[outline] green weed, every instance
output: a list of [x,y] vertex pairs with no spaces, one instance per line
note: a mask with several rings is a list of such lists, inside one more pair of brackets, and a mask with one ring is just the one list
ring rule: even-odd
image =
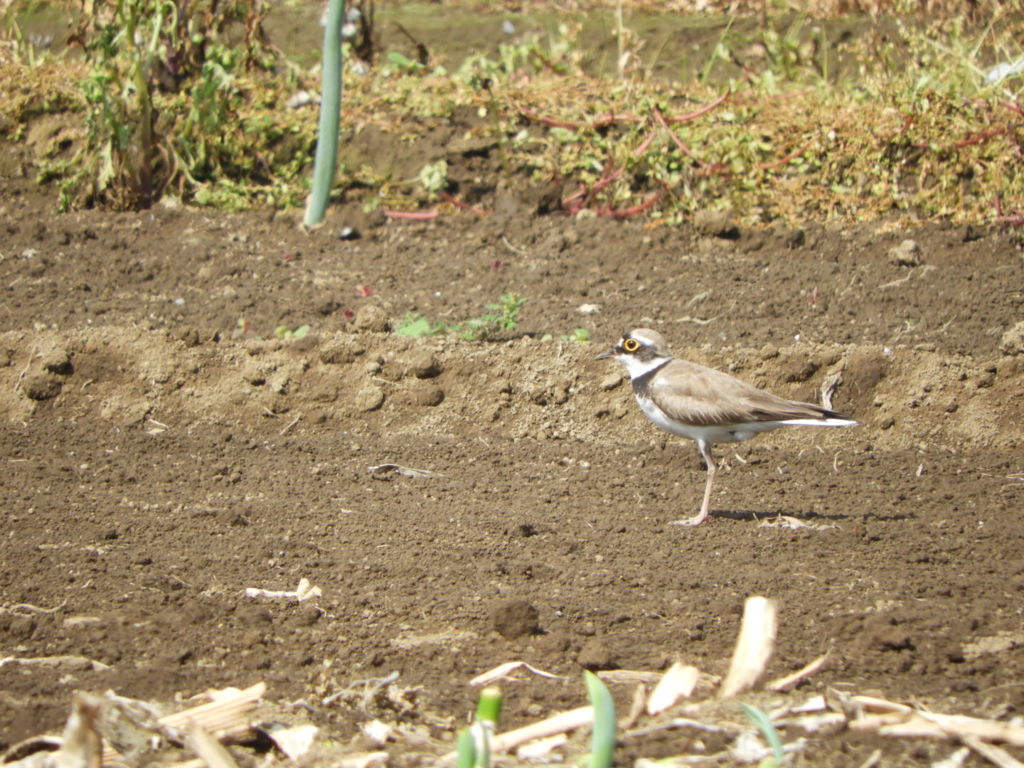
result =
[[[43,175],[60,178],[63,206],[100,204],[118,208],[149,207],[166,192],[196,202],[241,208],[256,197],[283,206],[293,204],[302,190],[256,190],[260,176],[294,177],[302,166],[272,156],[272,146],[286,137],[298,135],[286,124],[291,115],[272,118],[268,110],[258,117],[259,101],[252,98],[255,83],[266,85],[276,78],[278,90],[294,85],[294,79],[270,70],[279,65],[276,53],[263,41],[261,6],[237,0],[224,3],[217,0],[127,0],[113,4],[96,4],[90,13],[82,13],[72,39],[83,49],[86,72],[80,81],[85,128],[82,146],[72,159],[43,164]],[[308,148],[312,141],[311,131],[298,145]],[[242,40],[233,39],[240,29]]]
[[[460,111],[485,118],[472,128],[474,141],[494,143],[498,164],[487,171],[531,185],[557,183],[563,191],[561,206],[569,215],[659,219],[674,224],[709,206],[732,208],[749,225],[822,216],[850,220],[897,215],[1014,222],[1024,193],[1024,165],[1016,161],[1023,75],[1012,68],[1023,54],[1024,21],[989,2],[990,23],[974,26],[953,14],[925,24],[859,21],[854,33],[799,13],[760,22],[730,15],[697,59],[688,62],[680,83],[641,77],[643,66],[605,80],[587,73],[579,23],[502,44],[494,54],[470,56],[454,74],[391,57],[351,82],[342,132],[359,125],[378,125],[399,143],[414,143]],[[77,37],[86,48],[85,77],[76,76],[81,63],[68,61],[64,81],[85,83],[76,103],[41,79],[55,64],[22,51],[18,60],[0,60],[0,77],[14,86],[0,107],[0,126],[16,137],[26,116],[50,109],[82,109],[86,131],[84,146],[72,161],[66,152],[45,153],[39,178],[59,181],[63,204],[133,207],[171,193],[188,202],[234,208],[260,203],[281,207],[299,205],[306,194],[305,168],[316,141],[313,110],[282,107],[295,90],[312,88],[311,75],[273,55],[261,40],[258,5],[198,0],[183,11],[186,0],[126,0],[118,6],[102,6]],[[450,183],[445,167],[433,157],[417,179],[390,179],[387,172],[349,156],[337,183],[352,202],[368,207],[405,208],[431,199]],[[231,22],[245,33],[244,45],[235,46],[223,34]],[[487,334],[487,323],[462,329],[467,334]],[[417,182],[429,195],[411,192]],[[1009,74],[992,78],[999,65]]]
[[781,737],[771,720],[765,712],[753,706],[740,702],[740,706],[748,718],[758,729],[772,750],[772,755],[765,758],[759,763],[759,768],[780,768],[786,763],[786,757]]
[[275,328],[274,335],[278,338],[285,340],[300,339],[308,335],[311,329],[309,325],[305,324],[293,329],[283,325]]
[[394,332],[398,335],[409,336],[414,338],[418,338],[445,333],[449,329],[444,324],[432,322],[420,314],[413,312],[408,312],[398,324]]
[[488,768],[491,764],[491,740],[497,727],[503,704],[502,694],[497,687],[488,687],[481,692],[472,726],[461,730],[457,738],[456,763],[457,768]]
[[396,334],[417,338],[446,333],[454,334],[463,339],[477,341],[486,340],[517,328],[519,315],[527,300],[515,293],[506,293],[501,297],[500,302],[485,305],[488,312],[459,323],[450,324],[431,321],[417,313],[407,313],[395,330]]
[[613,762],[616,743],[617,722],[613,697],[605,684],[594,674],[588,670],[584,672],[584,678],[591,704],[594,710],[594,721],[591,739],[591,749],[589,768],[610,768]]

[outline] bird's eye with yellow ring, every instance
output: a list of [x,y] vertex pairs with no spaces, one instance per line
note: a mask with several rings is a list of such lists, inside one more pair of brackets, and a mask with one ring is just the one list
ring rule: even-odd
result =
[[622,344],[622,348],[627,352],[632,353],[638,350],[641,345],[636,339],[632,338],[626,338]]

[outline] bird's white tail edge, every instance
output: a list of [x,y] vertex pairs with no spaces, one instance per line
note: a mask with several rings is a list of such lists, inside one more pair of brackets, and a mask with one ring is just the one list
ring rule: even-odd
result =
[[779,422],[780,424],[796,426],[816,426],[839,427],[846,427],[857,426],[858,422],[848,419],[829,418],[825,419],[798,419],[786,420]]

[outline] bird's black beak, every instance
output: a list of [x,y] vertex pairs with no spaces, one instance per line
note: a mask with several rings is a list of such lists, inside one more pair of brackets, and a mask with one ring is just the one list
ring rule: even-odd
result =
[[615,348],[609,350],[598,355],[595,359],[599,360],[606,359],[613,357],[618,353]]

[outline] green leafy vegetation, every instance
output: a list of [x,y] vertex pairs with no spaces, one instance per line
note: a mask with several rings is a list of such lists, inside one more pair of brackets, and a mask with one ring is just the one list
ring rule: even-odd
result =
[[[639,10],[656,10],[656,3],[628,3],[619,66],[601,68],[590,56],[590,35],[615,29],[610,15],[562,16],[544,32],[512,36],[491,54],[474,53],[453,71],[389,50],[364,74],[352,77],[341,140],[369,124],[393,136],[396,146],[419,142],[458,112],[482,117],[466,129],[476,146],[496,147],[482,182],[560,186],[562,209],[570,214],[678,222],[705,208],[729,208],[749,224],[820,217],[853,220],[892,216],[1014,222],[1023,214],[1024,174],[1019,136],[1024,73],[1013,65],[1024,55],[1024,17],[987,0],[968,6],[950,3],[927,19],[900,20],[913,2],[866,2],[875,18],[825,19],[816,14],[835,10],[823,0],[800,5],[740,3],[753,16],[725,16],[671,64]],[[168,193],[187,202],[233,208],[251,205],[296,206],[304,199],[316,129],[314,110],[284,107],[297,92],[316,92],[318,75],[286,61],[263,40],[259,5],[207,1],[189,5],[133,0],[83,16],[77,36],[85,61],[47,59],[22,41],[15,56],[0,60],[0,75],[17,85],[0,109],[0,128],[14,138],[24,135],[24,121],[41,110],[78,110],[85,114],[85,134],[72,140],[77,151],[42,153],[40,179],[58,180],[64,205],[143,206]],[[375,209],[410,211],[426,205],[454,214],[459,182],[450,157],[428,157],[418,178],[395,178],[369,162],[348,162],[331,192]],[[242,32],[242,45],[231,43],[231,29]],[[81,74],[82,90],[68,87]]]
[[460,731],[457,738],[456,763],[457,768],[488,768],[491,764],[491,740],[497,727],[503,704],[502,694],[497,687],[487,687],[481,693],[472,725]]
[[274,335],[278,338],[285,340],[300,339],[306,336],[312,330],[310,326],[305,324],[294,329],[289,328],[286,326],[279,326],[275,328]]
[[[166,194],[199,204],[239,209],[257,201],[277,205],[295,205],[301,193],[297,178],[314,139],[305,118],[281,108],[289,91],[297,86],[296,74],[263,39],[261,6],[243,2],[130,0],[114,4],[96,4],[90,13],[73,13],[78,21],[70,40],[83,54],[81,61],[68,60],[64,68],[73,72],[81,90],[76,94],[63,87],[60,94],[84,114],[84,130],[71,157],[44,158],[40,168],[41,180],[59,180],[61,207],[99,205],[122,209],[147,207]],[[51,62],[46,67],[56,79],[60,68]],[[22,60],[23,69],[39,69],[38,65]],[[17,66],[5,61],[6,76]]]
[[756,707],[740,702],[740,706],[748,718],[759,730],[772,751],[772,755],[764,758],[759,764],[759,768],[781,768],[786,762],[786,757],[781,737],[771,720],[765,712]]
[[420,338],[433,335],[449,333],[454,334],[464,339],[477,341],[489,339],[517,328],[520,311],[527,301],[516,293],[505,293],[498,302],[485,305],[488,312],[459,323],[450,324],[431,321],[417,313],[407,313],[395,330],[396,334]]
[[614,700],[606,685],[593,673],[586,669],[583,674],[591,704],[594,710],[594,720],[591,739],[591,753],[588,768],[610,768],[614,761],[614,755],[617,737],[617,724]]
[[399,335],[409,336],[414,338],[418,338],[445,333],[448,329],[444,324],[432,322],[418,313],[412,312],[408,312],[399,323],[394,332]]

